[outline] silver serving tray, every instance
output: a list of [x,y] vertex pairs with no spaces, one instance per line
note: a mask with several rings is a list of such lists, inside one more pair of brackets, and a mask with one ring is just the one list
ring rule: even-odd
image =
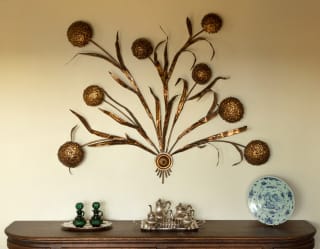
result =
[[82,231],[86,232],[93,231],[97,231],[104,230],[108,229],[112,227],[112,222],[104,220],[102,224],[98,227],[95,227],[91,226],[90,222],[88,220],[86,225],[82,227],[77,227],[73,225],[73,221],[68,221],[63,223],[62,225],[62,229],[66,231],[73,231],[77,232]]
[[144,231],[197,231],[200,227],[201,224],[205,223],[205,221],[197,220],[193,220],[191,223],[191,224],[184,226],[182,223],[181,225],[174,222],[156,223],[151,223],[147,220],[142,220],[140,226],[141,230]]

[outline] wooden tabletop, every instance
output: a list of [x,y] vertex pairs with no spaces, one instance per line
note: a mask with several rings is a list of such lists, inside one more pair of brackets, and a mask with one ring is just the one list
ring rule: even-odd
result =
[[62,228],[63,221],[16,221],[9,225],[5,230],[9,240],[15,240],[51,242],[63,240],[64,241],[113,241],[111,242],[128,240],[132,241],[136,240],[153,241],[161,242],[163,240],[172,242],[177,241],[181,242],[196,241],[200,242],[203,241],[207,242],[221,240],[249,240],[262,241],[271,240],[275,241],[280,240],[284,240],[291,241],[312,238],[316,232],[315,228],[307,221],[299,220],[291,220],[277,226],[268,226],[254,220],[208,220],[202,225],[198,231],[186,231],[182,232],[160,231],[144,232],[140,230],[139,222],[129,221],[112,221],[112,226],[109,230],[89,232],[84,232],[64,231]]

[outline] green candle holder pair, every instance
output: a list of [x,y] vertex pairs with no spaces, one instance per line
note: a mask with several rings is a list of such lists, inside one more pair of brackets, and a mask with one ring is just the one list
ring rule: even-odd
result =
[[[100,203],[98,202],[93,202],[92,206],[93,210],[93,214],[89,221],[92,227],[100,227],[103,222],[103,213],[100,209]],[[82,202],[79,202],[75,204],[77,215],[73,221],[73,225],[76,227],[80,228],[85,226],[87,224],[87,220],[85,218],[85,212],[83,211],[84,205]]]

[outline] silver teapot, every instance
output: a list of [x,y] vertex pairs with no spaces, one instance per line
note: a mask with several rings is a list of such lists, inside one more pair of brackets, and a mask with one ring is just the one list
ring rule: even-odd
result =
[[193,210],[191,205],[184,205],[181,203],[179,203],[176,207],[176,211],[174,217],[175,220],[180,221],[184,219],[186,215],[188,215],[191,211],[192,210]]
[[157,221],[163,220],[168,216],[168,212],[169,212],[171,206],[171,202],[170,201],[166,201],[159,199],[158,199],[155,206],[155,216]]
[[194,220],[194,211],[192,208],[191,210],[187,212],[183,218],[183,222],[184,226],[190,226]]

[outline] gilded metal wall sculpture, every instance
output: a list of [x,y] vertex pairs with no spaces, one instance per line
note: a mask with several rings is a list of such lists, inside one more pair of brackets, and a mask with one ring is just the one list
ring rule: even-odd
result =
[[[133,56],[140,60],[148,58],[155,68],[162,83],[162,93],[161,97],[149,87],[151,96],[154,100],[152,106],[147,102],[134,76],[126,65],[121,52],[118,32],[116,36],[115,46],[116,58],[92,39],[93,35],[93,29],[87,22],[77,21],[71,24],[67,31],[67,37],[71,44],[78,47],[83,47],[90,43],[100,51],[96,52],[81,52],[75,55],[81,55],[95,57],[103,60],[120,70],[125,81],[114,73],[109,72],[114,82],[136,96],[143,107],[147,116],[151,120],[158,142],[153,141],[132,110],[113,97],[102,87],[95,85],[88,86],[83,93],[83,99],[88,106],[98,106],[104,103],[113,109],[113,112],[100,107],[99,110],[119,124],[134,129],[145,140],[146,145],[128,135],[120,136],[94,129],[85,118],[75,111],[70,110],[81,122],[88,131],[101,138],[81,145],[73,140],[74,128],[71,132],[71,139],[60,147],[58,153],[59,160],[69,168],[77,167],[83,160],[85,153],[83,147],[87,146],[92,147],[112,145],[133,145],[155,155],[156,172],[164,184],[164,179],[170,175],[172,168],[174,155],[194,148],[202,148],[209,144],[216,142],[228,143],[233,146],[240,156],[240,161],[233,165],[239,164],[245,158],[248,163],[255,165],[261,165],[267,161],[270,153],[268,145],[264,142],[259,140],[253,140],[246,146],[224,139],[225,138],[246,131],[247,126],[238,127],[205,137],[183,146],[177,147],[179,141],[185,136],[199,127],[219,116],[228,123],[235,123],[242,119],[244,112],[244,107],[240,100],[234,97],[227,97],[218,104],[218,95],[213,89],[217,81],[229,79],[221,76],[213,78],[211,67],[205,63],[197,63],[197,56],[190,48],[201,41],[207,43],[212,54],[210,60],[214,58],[215,51],[211,41],[203,35],[206,33],[211,34],[217,33],[221,28],[223,23],[220,16],[211,12],[202,18],[200,31],[194,33],[191,21],[187,17],[186,22],[188,34],[187,40],[173,56],[169,62],[168,48],[169,42],[168,36],[154,47],[147,38],[138,38],[132,44],[131,49]],[[213,98],[211,106],[204,116],[174,136],[175,127],[186,105],[190,105],[193,101],[202,99],[204,96]],[[177,64],[182,53],[189,53],[193,58],[193,64],[191,68],[191,76],[193,83],[191,88],[188,80],[183,78],[172,79]],[[171,86],[181,88],[179,95],[171,96],[170,91]],[[158,58],[160,50],[162,54],[162,61]]]

